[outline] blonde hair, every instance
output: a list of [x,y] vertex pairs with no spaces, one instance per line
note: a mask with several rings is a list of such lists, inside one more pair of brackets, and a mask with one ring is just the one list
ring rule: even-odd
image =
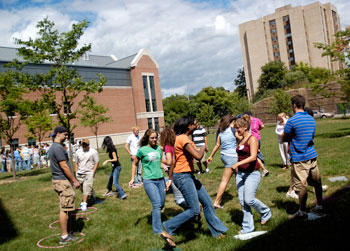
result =
[[249,123],[250,123],[250,115],[246,114],[245,113],[242,117],[243,119]]
[[139,130],[139,127],[138,126],[134,126],[133,128],[132,126],[132,131]]
[[283,118],[288,119],[289,118],[287,114],[284,112],[282,112],[278,114],[277,117],[278,118]]
[[242,117],[242,118],[237,119],[235,125],[236,128],[248,127],[247,128],[248,131],[250,128],[250,124],[247,120]]

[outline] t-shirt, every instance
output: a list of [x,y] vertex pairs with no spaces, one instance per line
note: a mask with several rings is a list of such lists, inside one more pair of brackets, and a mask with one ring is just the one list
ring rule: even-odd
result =
[[77,163],[78,167],[78,174],[92,174],[93,172],[94,165],[99,162],[99,158],[98,154],[96,150],[90,147],[88,151],[84,151],[83,148],[77,150],[76,154],[75,155],[75,162]]
[[260,140],[261,139],[260,132],[261,128],[263,125],[263,124],[260,119],[250,116],[250,124],[251,134],[257,138],[257,140]]
[[68,179],[59,165],[59,162],[63,161],[67,161],[66,162],[72,172],[72,169],[69,160],[68,154],[67,152],[61,144],[54,142],[50,147],[49,152],[50,162],[50,166],[53,177],[51,178],[54,180],[64,180]]
[[134,132],[133,134],[130,135],[127,139],[126,143],[128,143],[130,147],[130,150],[131,154],[135,156],[136,155],[139,148],[139,146],[140,136],[135,136]]
[[25,147],[22,149],[23,160],[28,161],[26,160],[30,160],[30,152],[29,148]]
[[178,136],[176,136],[175,147],[175,154],[176,158],[175,162],[175,167],[173,172],[177,173],[184,172],[194,172],[193,160],[193,156],[186,151],[185,152],[185,148],[187,144],[191,144],[193,148],[197,150],[197,149],[193,141],[191,141],[187,135],[182,134]]
[[172,158],[174,155],[174,147],[170,145],[165,145],[164,149],[165,155],[167,153],[171,153]]
[[193,131],[192,135],[192,139],[194,143],[197,147],[205,146],[205,138],[207,135],[206,130],[201,126],[198,127],[198,128]]
[[161,163],[162,151],[160,147],[158,146],[153,147],[155,148],[146,145],[146,146],[141,147],[137,152],[136,156],[140,159],[143,167],[143,179],[157,179],[162,178],[164,177],[163,170],[161,167]]
[[309,116],[307,112],[297,112],[293,117],[289,118],[285,126],[284,131],[285,133],[290,135],[292,140],[290,145],[291,153],[291,161],[296,162],[309,160],[317,157],[317,154],[314,148],[314,144],[313,140],[315,133],[316,125],[315,121],[313,117]]

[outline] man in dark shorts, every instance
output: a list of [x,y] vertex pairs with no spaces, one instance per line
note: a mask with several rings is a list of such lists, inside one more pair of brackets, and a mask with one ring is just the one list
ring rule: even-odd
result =
[[322,203],[322,188],[321,177],[317,163],[317,154],[314,148],[314,144],[313,139],[315,134],[316,124],[314,119],[304,111],[305,103],[305,98],[300,95],[296,95],[291,99],[294,115],[286,123],[282,137],[283,141],[290,141],[290,151],[292,167],[292,182],[293,188],[297,193],[299,197],[299,210],[294,214],[289,216],[289,219],[307,219],[308,215],[306,211],[307,191],[308,185],[314,186],[317,202],[316,207],[311,210],[314,213],[318,215],[324,215]]
[[50,136],[54,138],[54,142],[51,146],[49,150],[50,166],[52,174],[52,182],[54,190],[58,193],[59,197],[59,208],[60,206],[59,220],[61,231],[61,235],[60,244],[66,244],[72,242],[75,238],[71,230],[72,225],[74,218],[72,214],[75,209],[75,195],[74,188],[79,188],[80,184],[75,178],[69,161],[68,154],[64,148],[63,144],[66,139],[68,135],[66,128],[62,126],[58,126]]

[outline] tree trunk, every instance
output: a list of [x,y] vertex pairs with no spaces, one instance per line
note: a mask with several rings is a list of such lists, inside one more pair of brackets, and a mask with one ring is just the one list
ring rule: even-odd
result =
[[98,141],[98,137],[96,133],[95,137],[96,141],[96,150],[97,152],[99,148]]
[[16,172],[15,167],[14,152],[14,147],[11,146],[11,143],[10,146],[12,159],[11,162],[12,162],[11,164],[13,172],[13,179],[16,180]]

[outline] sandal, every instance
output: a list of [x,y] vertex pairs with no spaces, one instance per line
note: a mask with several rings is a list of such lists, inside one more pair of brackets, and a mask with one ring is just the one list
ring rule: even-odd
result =
[[224,207],[220,205],[219,206],[213,205],[214,209],[223,209]]
[[171,237],[168,237],[162,234],[160,234],[160,236],[170,247],[175,248],[176,246],[175,242],[174,241]]

